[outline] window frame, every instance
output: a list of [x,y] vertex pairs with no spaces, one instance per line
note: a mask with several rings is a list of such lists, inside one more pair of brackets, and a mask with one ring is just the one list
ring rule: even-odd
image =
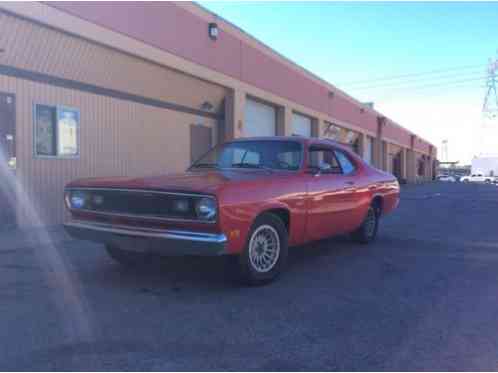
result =
[[[33,128],[32,132],[33,142],[32,146],[34,159],[80,159],[81,153],[80,126],[81,128],[81,113],[79,109],[63,105],[56,105],[37,102],[33,102]],[[55,109],[55,155],[50,155],[38,154],[37,149],[37,138],[38,140],[37,131],[38,109],[39,106]],[[59,154],[59,123],[60,113],[65,110],[68,111],[77,112],[78,122],[76,132],[77,153],[73,155],[69,155]]]
[[[347,176],[351,176],[356,174],[358,170],[358,165],[347,152],[341,149],[334,148],[334,154],[340,166],[342,171],[342,175]],[[348,173],[344,173],[344,169],[342,165],[337,157],[336,152],[342,153],[350,163],[353,167],[353,171]]]
[[319,145],[312,145],[308,147],[308,156],[307,154],[308,162],[307,169],[312,169],[310,162],[311,158],[310,153],[313,151],[330,151],[336,162],[337,162],[340,172],[336,172],[326,171],[325,172],[318,167],[317,167],[320,174],[323,175],[345,175],[343,171],[342,166],[338,160],[335,153],[336,148],[327,146]]

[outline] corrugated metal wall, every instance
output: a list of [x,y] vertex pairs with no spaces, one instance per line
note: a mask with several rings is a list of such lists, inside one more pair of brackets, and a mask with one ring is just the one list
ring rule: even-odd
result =
[[0,64],[6,65],[68,79],[160,100],[179,104],[198,109],[208,97],[215,111],[220,109],[226,93],[224,88],[204,81],[114,50],[7,14],[0,11],[0,46],[6,51],[0,54]]
[[[66,183],[76,178],[107,176],[138,176],[183,171],[190,163],[190,125],[200,123],[212,127],[216,140],[217,120],[186,113],[100,95],[7,76],[0,74],[0,91],[16,94],[17,150],[17,177],[20,195],[26,195],[44,224],[57,224],[67,218],[63,203],[63,188]],[[223,106],[224,88],[86,41],[0,12],[0,44],[6,51],[0,55],[0,65],[6,65],[77,81],[198,109],[206,101],[210,102],[216,110]],[[61,105],[77,109],[80,113],[80,157],[76,159],[41,159],[33,156],[34,104]],[[37,223],[31,219],[29,209],[18,208],[18,221],[21,226]]]
[[[188,166],[190,159],[190,124],[198,123],[198,118],[192,115],[71,90],[58,88],[0,75],[0,91],[14,93],[16,97],[17,133],[17,178],[22,188],[40,215],[44,224],[55,224],[63,221],[64,211],[62,198],[64,185],[72,179],[83,177],[116,176],[140,176],[181,171]],[[33,157],[33,106],[36,102],[54,106],[58,104],[76,108],[81,112],[80,137],[80,159],[41,159]],[[29,224],[28,211],[19,210],[18,213],[20,225]],[[216,126],[215,120],[203,118],[204,125]]]

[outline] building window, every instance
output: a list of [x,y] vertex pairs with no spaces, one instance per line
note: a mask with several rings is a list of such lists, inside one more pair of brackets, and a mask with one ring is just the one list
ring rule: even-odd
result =
[[35,107],[35,123],[34,136],[35,134],[34,148],[35,156],[40,157],[53,157],[66,158],[77,157],[79,154],[79,133],[80,115],[78,110],[60,106],[37,105]]

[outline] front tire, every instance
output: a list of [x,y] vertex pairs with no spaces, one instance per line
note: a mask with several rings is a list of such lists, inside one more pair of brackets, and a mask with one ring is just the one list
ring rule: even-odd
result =
[[379,219],[381,214],[380,208],[375,205],[371,205],[368,210],[365,218],[361,225],[352,235],[354,240],[362,244],[368,244],[372,242],[376,239],[378,230],[379,223]]
[[251,228],[244,251],[239,257],[240,280],[245,284],[252,286],[260,286],[268,283],[276,279],[281,273],[285,266],[288,254],[288,233],[284,224],[280,218],[273,214],[265,213],[258,217]]

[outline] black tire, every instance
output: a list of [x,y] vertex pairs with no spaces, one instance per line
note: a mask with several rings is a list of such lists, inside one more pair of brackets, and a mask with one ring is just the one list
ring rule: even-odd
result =
[[[276,215],[269,213],[264,213],[257,218],[251,227],[244,250],[238,257],[238,263],[239,269],[238,278],[243,284],[251,286],[259,286],[264,285],[276,279],[282,272],[286,264],[288,253],[288,232],[282,220]],[[263,253],[260,257],[256,252],[258,248],[250,250],[251,240],[256,241],[260,235],[263,236],[266,232],[271,239],[276,231],[279,245],[278,255],[268,262],[268,270],[264,272],[257,268],[258,265],[255,259],[263,257]],[[251,260],[251,251],[257,258]],[[265,265],[260,263],[260,267]],[[265,244],[261,245],[266,248]]]
[[366,216],[362,224],[352,235],[353,239],[358,242],[362,244],[368,244],[376,240],[378,230],[380,217],[381,213],[379,205],[373,204],[369,208]]
[[138,266],[146,264],[151,262],[151,258],[149,254],[125,250],[124,250],[116,246],[110,245],[106,245],[106,250],[109,256],[117,262],[125,266],[130,267]]
[[486,178],[485,183],[490,184],[491,182],[491,180],[487,179]]

